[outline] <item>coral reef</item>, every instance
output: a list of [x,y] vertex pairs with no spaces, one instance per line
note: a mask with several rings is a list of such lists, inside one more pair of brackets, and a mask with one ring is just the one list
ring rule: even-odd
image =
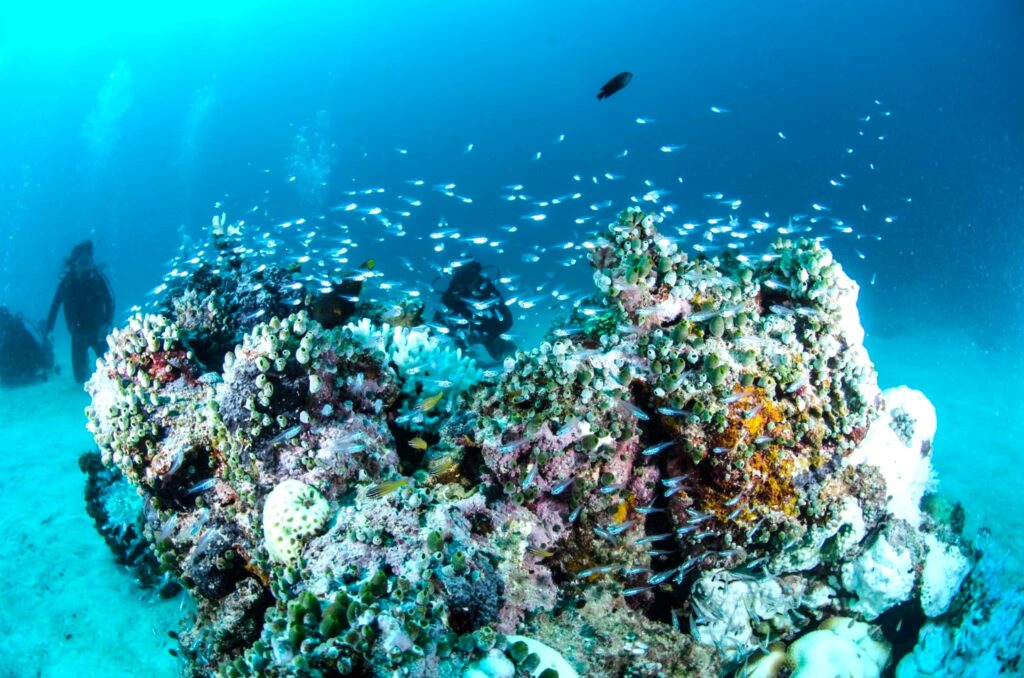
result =
[[[109,337],[110,349],[90,383],[90,424],[105,463],[138,489],[143,532],[164,567],[196,598],[196,614],[183,622],[179,652],[190,675],[617,676],[722,675],[781,665],[809,676],[835,657],[855,658],[873,676],[909,656],[918,631],[930,644],[945,642],[952,620],[965,620],[983,588],[972,586],[977,550],[961,536],[962,516],[929,492],[935,416],[925,397],[908,389],[879,391],[856,311],[857,288],[818,241],[779,241],[761,259],[689,257],[657,232],[657,218],[632,208],[588,244],[596,289],[538,347],[509,356],[500,372],[485,374],[446,339],[424,326],[403,326],[420,314],[362,306],[348,325],[327,330],[309,316],[310,297],[289,297],[288,272],[234,256],[230,229],[219,228],[218,260],[176,284],[157,313],[137,317]],[[266,315],[250,308],[253,289],[266,296]]]

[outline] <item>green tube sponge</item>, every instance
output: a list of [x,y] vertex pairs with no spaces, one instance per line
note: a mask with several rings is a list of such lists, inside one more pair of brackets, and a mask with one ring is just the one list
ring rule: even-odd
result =
[[524,645],[527,652],[519,668],[536,678],[547,672],[557,672],[558,678],[579,678],[579,674],[571,664],[555,649],[535,639],[519,635],[510,635],[505,638],[511,649],[515,645],[514,655],[521,655],[523,649],[518,644]]

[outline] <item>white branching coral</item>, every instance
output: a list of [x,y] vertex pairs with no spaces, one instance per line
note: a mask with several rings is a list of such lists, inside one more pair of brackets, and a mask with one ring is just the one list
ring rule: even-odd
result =
[[[482,374],[473,359],[463,354],[462,350],[434,335],[424,328],[394,327],[386,323],[378,326],[365,319],[349,324],[346,329],[363,348],[382,352],[387,356],[385,363],[395,371],[405,397],[400,407],[400,419],[412,430],[433,429],[440,421],[442,413],[453,413],[460,397],[481,380]],[[416,412],[416,405],[424,399],[434,397],[441,393],[439,402],[427,411]]]

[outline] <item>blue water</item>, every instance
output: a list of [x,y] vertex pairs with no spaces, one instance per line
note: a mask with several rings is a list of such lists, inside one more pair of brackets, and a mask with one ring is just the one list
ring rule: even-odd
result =
[[[686,6],[671,2],[518,4],[486,8],[470,3],[393,3],[346,11],[315,4],[302,13],[273,3],[218,11],[194,8],[139,17],[118,6],[61,20],[61,10],[11,10],[0,46],[0,82],[6,103],[0,110],[0,212],[5,234],[0,302],[40,316],[69,242],[91,234],[126,309],[152,287],[181,238],[208,223],[218,201],[234,219],[256,204],[266,209],[266,223],[316,215],[289,179],[289,161],[299,128],[317,129],[318,111],[330,172],[322,206],[346,203],[343,189],[383,186],[392,205],[407,179],[454,183],[474,204],[445,200],[435,190],[404,224],[409,237],[388,247],[438,262],[419,239],[443,216],[457,229],[488,235],[507,222],[522,227],[495,263],[514,267],[521,249],[579,239],[613,208],[581,228],[570,221],[593,203],[611,199],[618,208],[650,178],[668,191],[682,221],[730,214],[701,195],[717,191],[743,200],[739,218],[810,213],[816,201],[856,228],[854,238],[835,236],[831,244],[857,280],[877,282],[863,294],[868,316],[895,330],[925,320],[974,327],[985,340],[1012,341],[1021,333],[1020,275],[1024,109],[1019,81],[1024,65],[1024,10],[1017,2],[953,3],[939,11],[927,2],[831,3],[827,10],[799,2]],[[520,220],[528,205],[503,203],[501,186],[516,183],[539,200],[582,189],[585,198],[552,213],[542,229]],[[593,96],[605,80],[624,68],[637,74],[629,89],[600,103]],[[621,181],[577,186],[570,175],[601,176],[606,172],[624,175]],[[687,144],[675,155],[658,152],[663,144]],[[841,189],[828,185],[842,171],[851,177]],[[636,117],[655,118],[651,126],[632,123]],[[382,256],[367,238],[363,252]],[[728,107],[730,114],[714,115],[709,106]]]
[[[304,234],[314,231],[322,253],[351,236],[351,264],[373,257],[385,279],[432,300],[429,280],[450,261],[471,255],[520,277],[516,292],[538,304],[519,311],[518,331],[526,338],[560,303],[551,291],[575,296],[590,285],[590,270],[577,245],[635,198],[650,209],[673,206],[667,225],[699,224],[685,242],[719,249],[732,242],[755,254],[794,215],[823,218],[814,226],[862,289],[860,309],[884,385],[916,380],[939,406],[939,422],[956,421],[935,461],[964,497],[978,488],[956,472],[965,445],[996,473],[1020,461],[1022,448],[1012,437],[1020,389],[1005,377],[1022,373],[1018,347],[1024,334],[1021,263],[1024,251],[1024,5],[1017,1],[936,2],[583,2],[387,2],[365,3],[238,3],[212,8],[196,3],[145,10],[123,3],[0,8],[0,303],[35,319],[44,316],[70,245],[90,237],[116,292],[120,319],[148,301],[186,236],[198,240],[221,211],[260,230]],[[714,219],[770,222],[767,234],[702,240]],[[626,89],[604,101],[594,99],[599,86],[622,69],[636,76]],[[61,388],[73,391],[63,335],[58,337]],[[66,394],[68,427],[78,431],[82,401]],[[996,518],[1005,511],[976,497],[976,513]],[[518,183],[530,200],[504,200]],[[657,204],[641,198],[652,189],[664,191]],[[430,238],[447,227],[464,237]],[[280,256],[301,256],[293,242]],[[65,472],[78,474],[69,454]],[[81,510],[73,495],[67,511]]]

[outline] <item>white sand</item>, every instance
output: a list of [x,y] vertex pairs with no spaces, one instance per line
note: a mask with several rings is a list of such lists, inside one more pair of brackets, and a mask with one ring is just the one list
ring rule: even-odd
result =
[[4,452],[0,457],[0,532],[5,549],[0,559],[0,580],[3,584],[0,610],[0,676],[76,677],[177,676],[177,660],[167,652],[172,642],[166,632],[176,627],[183,594],[170,601],[150,602],[150,596],[133,584],[132,575],[117,564],[84,508],[84,474],[77,468],[78,455],[95,447],[84,427],[88,397],[66,372],[61,376],[39,386],[0,390],[0,428],[3,432]]
[[[176,627],[182,595],[171,601],[155,601],[134,585],[129,574],[117,565],[84,509],[83,475],[76,466],[79,454],[93,447],[82,411],[89,400],[66,373],[44,385],[0,391],[0,427],[4,434],[4,454],[0,455],[0,528],[7,551],[0,559],[0,579],[4,584],[0,607],[0,676],[46,676],[61,677],[176,676],[178,662],[166,652],[172,645],[165,632]],[[1019,357],[985,353],[963,336],[944,335],[895,339],[868,338],[868,349],[878,368],[882,386],[905,384],[923,391],[938,408],[939,426],[934,454],[943,492],[967,505],[969,529],[987,526],[1011,554],[1011,567],[1024,563],[1024,409],[1018,390],[1024,382],[1024,364]]]

